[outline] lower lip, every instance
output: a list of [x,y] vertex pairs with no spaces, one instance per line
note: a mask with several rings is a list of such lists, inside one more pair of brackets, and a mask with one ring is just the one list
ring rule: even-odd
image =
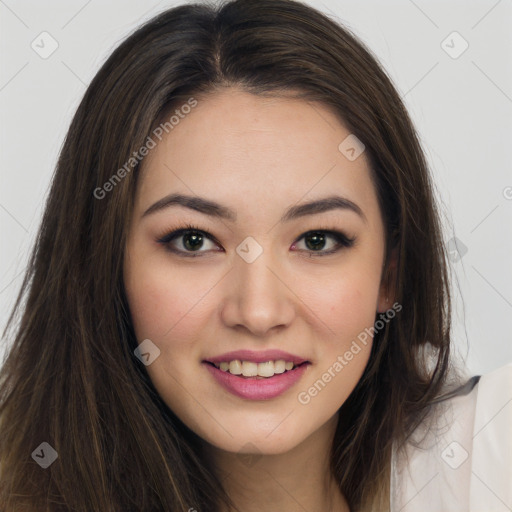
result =
[[226,371],[223,371],[208,363],[203,363],[220,385],[233,394],[241,398],[252,400],[268,400],[277,397],[289,389],[300,380],[310,363],[305,363],[292,370],[277,374],[272,377],[259,379],[255,378],[245,378],[234,375]]

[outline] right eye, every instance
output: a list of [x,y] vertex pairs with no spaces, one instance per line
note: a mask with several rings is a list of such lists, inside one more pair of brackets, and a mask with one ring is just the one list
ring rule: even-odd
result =
[[168,251],[187,257],[195,257],[200,256],[213,248],[207,248],[203,251],[205,242],[218,246],[215,242],[213,237],[204,231],[192,225],[187,225],[187,226],[177,229],[171,231],[158,238],[157,242],[158,242],[165,246]]

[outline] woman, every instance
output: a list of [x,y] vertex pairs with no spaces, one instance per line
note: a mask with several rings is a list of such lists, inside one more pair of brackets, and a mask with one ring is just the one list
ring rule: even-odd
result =
[[[374,57],[350,32],[309,7],[289,0],[235,0],[217,8],[194,4],[169,10],[145,24],[118,47],[93,79],[77,111],[62,148],[42,224],[14,314],[22,314],[1,379],[0,499],[6,510],[171,510],[196,511],[309,510],[357,511],[474,510],[480,497],[469,494],[473,429],[490,410],[479,397],[512,381],[510,365],[491,377],[467,379],[450,358],[450,299],[445,255],[432,186],[418,138],[398,94]],[[489,422],[485,439],[495,439],[498,422]],[[488,461],[511,453],[504,438],[501,453]],[[511,424],[510,408],[501,417]]]

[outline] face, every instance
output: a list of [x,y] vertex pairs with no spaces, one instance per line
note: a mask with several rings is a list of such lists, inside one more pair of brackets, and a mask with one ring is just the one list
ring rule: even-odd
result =
[[[350,160],[338,147],[351,133],[323,106],[289,98],[263,98],[233,89],[198,98],[197,106],[179,121],[146,156],[140,177],[126,250],[124,273],[125,285],[137,340],[161,351],[145,368],[163,400],[188,427],[214,447],[231,452],[242,452],[249,442],[264,454],[279,454],[291,449],[332,421],[362,375],[371,351],[370,328],[374,326],[376,312],[387,310],[386,291],[381,285],[385,244],[384,227],[365,152]],[[175,193],[191,199],[171,200]]]

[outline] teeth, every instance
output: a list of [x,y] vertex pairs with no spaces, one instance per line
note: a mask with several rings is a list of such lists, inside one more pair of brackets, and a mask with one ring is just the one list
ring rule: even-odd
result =
[[246,377],[250,377],[257,376],[258,374],[258,364],[253,362],[242,361],[242,375]]
[[274,372],[275,374],[279,374],[284,373],[284,372],[286,369],[286,364],[284,360],[278,360],[274,362]]
[[229,372],[232,374],[237,375],[241,375],[242,373],[242,365],[240,361],[238,360],[234,360],[229,363]]
[[259,363],[248,361],[233,360],[229,362],[223,362],[214,365],[221,370],[228,372],[234,375],[241,375],[245,377],[271,377],[276,374],[281,374],[294,368],[294,363],[283,360],[270,361]]
[[257,368],[257,374],[260,376],[265,377],[269,377],[273,376],[275,372],[274,367],[274,362],[272,361],[268,361],[270,362],[258,363]]

